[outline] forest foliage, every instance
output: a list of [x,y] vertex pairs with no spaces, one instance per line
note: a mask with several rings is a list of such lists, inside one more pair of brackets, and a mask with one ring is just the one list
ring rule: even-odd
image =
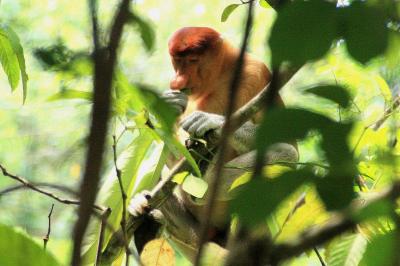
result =
[[[271,233],[272,258],[290,265],[306,265],[323,261],[330,265],[396,265],[399,258],[395,251],[399,244],[399,209],[397,200],[400,195],[399,170],[400,147],[397,142],[400,136],[398,114],[400,83],[400,4],[396,1],[352,1],[347,5],[338,7],[337,1],[288,1],[280,7],[279,1],[227,1],[217,4],[212,1],[204,1],[204,5],[183,4],[187,10],[203,14],[218,4],[218,9],[211,13],[215,23],[222,23],[228,32],[234,28],[236,39],[242,36],[242,20],[249,2],[256,2],[257,14],[254,23],[251,51],[265,57],[275,76],[288,66],[299,70],[280,91],[288,108],[269,110],[258,128],[255,147],[260,156],[274,143],[298,140],[300,161],[287,167],[287,162],[267,166],[257,175],[247,174],[239,178],[231,187],[238,195],[231,201],[230,211],[235,220],[249,226],[266,225]],[[70,264],[73,226],[78,218],[73,206],[64,205],[62,201],[29,191],[17,192],[24,188],[40,188],[64,199],[77,199],[84,167],[90,112],[93,105],[94,92],[91,83],[96,67],[92,59],[90,27],[74,41],[69,41],[66,34],[55,35],[49,32],[47,37],[28,45],[29,22],[39,18],[18,18],[15,11],[0,25],[0,62],[4,73],[2,85],[8,84],[14,95],[1,101],[0,107],[3,126],[0,132],[0,165],[4,176],[0,180],[0,201],[4,217],[0,217],[0,253],[10,256],[0,256],[0,265],[61,265]],[[195,197],[201,198],[210,186],[203,180],[194,158],[173,133],[177,115],[160,97],[159,91],[166,87],[169,65],[164,46],[171,29],[144,16],[146,9],[154,11],[152,1],[140,1],[131,7],[112,81],[110,122],[107,134],[105,157],[101,175],[101,186],[95,203],[101,211],[94,210],[82,251],[83,264],[94,264],[97,256],[102,219],[108,225],[103,235],[102,251],[107,250],[122,222],[128,219],[123,206],[126,202],[121,194],[121,185],[128,199],[144,189],[151,190],[157,183],[170,153],[187,160],[193,171],[175,176],[174,182],[182,185],[185,191]],[[166,235],[149,243],[141,257],[150,265],[163,265],[153,261],[158,256],[169,265],[189,263],[166,240]],[[108,38],[108,26],[117,8],[110,4],[100,4],[101,41]],[[204,255],[204,262],[221,263],[224,257],[218,247],[208,246]],[[124,245],[117,247],[109,265],[123,265],[126,260]],[[323,232],[332,224],[345,229],[324,238]],[[10,2],[4,1],[0,8],[23,10]],[[57,201],[53,217],[49,212],[52,201]],[[39,237],[47,234],[48,248]],[[182,23],[191,23],[189,13]],[[285,255],[278,253],[286,248],[291,251]],[[131,263],[137,263],[137,258],[131,254]],[[77,18],[77,25],[88,24]],[[81,16],[89,17],[89,11],[84,11]],[[303,249],[309,239],[313,244]],[[40,206],[27,210],[36,203]],[[199,22],[207,23],[204,17]]]

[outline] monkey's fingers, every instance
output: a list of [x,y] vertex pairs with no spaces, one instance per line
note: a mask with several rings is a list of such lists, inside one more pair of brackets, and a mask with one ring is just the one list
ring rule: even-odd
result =
[[149,191],[143,191],[132,198],[127,208],[128,212],[132,215],[136,217],[148,212],[150,209],[149,201],[151,197]]

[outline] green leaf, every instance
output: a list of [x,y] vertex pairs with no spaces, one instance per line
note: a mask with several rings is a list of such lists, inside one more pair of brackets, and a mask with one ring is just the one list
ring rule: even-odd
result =
[[316,113],[302,109],[290,108],[280,108],[269,111],[268,115],[264,116],[263,120],[258,130],[256,138],[256,146],[260,154],[263,154],[269,146],[275,143],[291,141],[304,138],[310,130],[317,129],[322,129],[334,122],[326,117]]
[[44,250],[42,246],[41,246],[30,237],[23,233],[18,231],[14,228],[4,225],[0,224],[0,233],[1,237],[0,242],[0,265],[19,265],[42,266],[50,266],[61,265],[55,259],[54,257]]
[[271,7],[267,1],[265,0],[259,0],[259,5],[264,8],[271,8]]
[[351,151],[347,143],[347,138],[351,131],[352,127],[352,123],[338,123],[322,115],[305,110],[291,108],[271,110],[264,118],[258,130],[256,138],[256,145],[260,155],[263,155],[270,146],[275,143],[292,141],[298,139],[304,139],[309,131],[316,130],[320,132],[322,136],[321,146],[330,165],[330,172],[326,177],[317,181],[318,191],[325,204],[328,209],[339,209],[345,207],[354,197],[353,180],[356,175],[357,171]]
[[159,94],[148,87],[144,85],[139,85],[139,92],[142,102],[148,111],[156,117],[158,122],[160,122],[163,131],[168,134],[173,134],[173,127],[175,123],[178,116],[177,112],[166,102],[159,96]]
[[398,252],[398,248],[395,234],[396,233],[392,232],[384,235],[379,235],[372,239],[368,245],[366,251],[360,264],[362,266],[385,266],[396,265],[398,261],[394,262],[393,260]]
[[64,89],[59,92],[55,94],[54,94],[47,99],[47,101],[54,101],[70,99],[81,99],[91,101],[92,99],[92,93],[87,91],[82,91],[70,89]]
[[227,21],[227,20],[232,13],[239,5],[240,4],[232,4],[225,7],[225,8],[222,13],[221,18],[221,22],[223,22]]
[[14,51],[12,44],[8,35],[3,29],[0,29],[0,61],[2,65],[3,69],[6,74],[8,78],[9,83],[11,87],[12,91],[14,91],[18,85],[20,76],[20,68],[17,55]]
[[197,198],[203,198],[208,188],[208,185],[206,181],[205,181],[201,178],[196,177],[190,174],[185,178],[182,185],[182,189],[189,194]]
[[360,222],[376,218],[383,216],[389,216],[393,214],[393,204],[388,200],[386,199],[382,199],[369,204],[368,205],[355,214],[353,218],[357,221]]
[[380,8],[368,5],[360,1],[356,1],[348,7],[340,9],[341,14],[344,22],[342,32],[347,44],[347,48],[351,56],[358,61],[364,64],[374,57],[375,57],[383,53],[386,49],[388,45],[388,29],[386,25],[386,17]]
[[168,148],[175,157],[178,158],[182,155],[183,156],[184,156],[189,163],[192,168],[194,172],[197,176],[202,177],[201,172],[195,160],[186,147],[174,136],[170,134],[166,134],[158,129],[155,129],[154,132],[158,135],[160,139],[162,139],[167,146]]
[[[140,167],[153,141],[153,134],[149,134],[148,129],[141,129],[140,134],[132,142],[122,153],[118,158],[117,164],[122,173],[122,181],[124,189],[129,200],[133,194],[134,185],[139,174]],[[99,194],[100,198],[99,201],[104,206],[110,207],[112,211],[107,221],[109,225],[115,228],[119,228],[122,215],[122,199],[119,185],[114,168],[112,168],[109,175],[100,190]],[[95,223],[90,229],[86,239],[87,242],[84,248],[84,253],[83,257],[85,264],[90,264],[94,262],[98,241],[99,223]],[[104,236],[104,246],[105,248],[111,236],[110,230],[106,230]]]
[[328,247],[326,251],[326,261],[327,265],[332,266],[357,266],[361,260],[366,249],[367,243],[367,239],[360,234],[353,234],[349,235],[341,236],[335,239]]
[[4,32],[8,38],[19,63],[19,67],[22,80],[23,90],[23,102],[25,102],[27,94],[27,86],[28,76],[26,72],[26,67],[23,48],[20,43],[20,41],[17,35],[10,27],[6,26],[1,26],[0,29],[0,35],[3,31]]
[[142,18],[137,15],[133,13],[130,13],[129,19],[128,21],[130,24],[135,26],[139,32],[144,45],[147,51],[149,52],[153,50],[155,42],[155,33],[153,29],[149,23]]
[[295,65],[301,65],[310,60],[314,60],[319,58],[326,54],[330,47],[332,42],[337,36],[336,20],[335,13],[336,9],[334,4],[318,0],[311,1],[296,1],[284,6],[278,12],[278,16],[273,26],[269,42],[272,54],[272,61],[273,67],[279,66],[283,61],[289,61]]
[[215,243],[211,242],[207,242],[205,245],[204,250],[204,254],[201,258],[200,266],[201,265],[206,265],[221,266],[225,265],[226,259],[228,255],[228,250],[219,245]]
[[353,199],[354,199],[356,195],[353,188],[354,180],[354,176],[350,175],[340,175],[336,173],[331,173],[323,178],[316,181],[316,187],[319,195],[325,206],[328,211],[342,209],[348,206]]
[[169,155],[169,150],[166,145],[163,145],[163,147],[159,158],[154,168],[144,175],[142,179],[140,180],[138,184],[134,189],[132,193],[132,195],[134,195],[139,192],[145,190],[149,190],[153,188],[159,180],[160,179],[162,170],[166,163]]
[[258,178],[254,179],[234,190],[239,194],[231,201],[230,208],[231,213],[237,213],[240,219],[244,224],[254,226],[266,221],[266,219],[277,207],[286,198],[305,182],[312,179],[315,176],[310,172],[306,170],[301,170],[297,171],[284,172],[281,176],[269,180]]
[[350,96],[347,91],[343,87],[332,85],[321,85],[323,86],[318,86],[310,88],[304,91],[308,92],[306,93],[311,93],[315,95],[332,101],[340,105],[341,107],[346,108],[349,106],[350,100]]

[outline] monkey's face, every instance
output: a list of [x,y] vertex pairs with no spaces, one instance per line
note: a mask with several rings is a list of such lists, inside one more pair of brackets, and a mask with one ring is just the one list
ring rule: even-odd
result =
[[171,90],[176,90],[189,89],[193,93],[200,92],[202,85],[202,79],[200,75],[201,71],[200,72],[201,66],[201,60],[200,56],[196,55],[188,55],[184,56],[174,56],[176,57],[171,56],[172,64],[174,68],[175,72],[175,77],[171,80],[170,85]]

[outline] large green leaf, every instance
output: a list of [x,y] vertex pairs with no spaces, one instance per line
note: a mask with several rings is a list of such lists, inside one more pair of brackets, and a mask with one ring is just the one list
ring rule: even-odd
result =
[[280,142],[285,142],[304,138],[310,130],[322,130],[334,122],[325,116],[302,109],[288,108],[280,108],[269,111],[268,115],[265,116],[258,130],[256,138],[256,146],[260,154],[263,154],[270,145]]
[[0,28],[0,61],[2,65],[3,69],[6,74],[8,78],[9,83],[13,91],[15,90],[18,85],[20,76],[20,69],[17,55],[16,55],[9,37],[4,30]]
[[23,48],[17,35],[10,27],[6,26],[0,26],[0,34],[4,33],[7,37],[17,58],[22,81],[23,89],[23,102],[25,102],[27,94],[27,86],[28,76],[26,72],[26,68],[24,54]]
[[329,49],[333,40],[337,37],[337,33],[335,11],[336,9],[334,4],[318,0],[310,1],[296,1],[282,7],[278,12],[278,16],[273,26],[269,42],[272,54],[272,63],[274,67],[285,61],[289,61],[296,65],[301,65],[310,60],[314,60],[323,56]]
[[332,266],[357,266],[361,260],[366,249],[367,243],[367,239],[360,234],[353,234],[349,235],[341,236],[337,238],[327,247],[326,252],[326,261],[327,265]]
[[311,87],[306,90],[307,93],[311,93],[315,95],[332,101],[338,104],[342,107],[345,108],[349,106],[350,100],[350,96],[348,92],[344,88],[340,86],[330,85],[321,85],[319,86]]
[[297,171],[284,172],[281,176],[269,180],[258,178],[254,179],[234,190],[239,194],[231,201],[230,210],[233,213],[237,213],[241,222],[245,224],[254,226],[266,221],[266,219],[277,207],[285,199],[304,183],[304,182],[313,180],[314,175],[310,171],[304,170]]
[[0,265],[9,266],[25,265],[34,266],[50,266],[61,265],[55,259],[54,257],[44,250],[42,246],[41,246],[31,238],[25,234],[21,232],[19,232],[13,228],[5,225],[0,224]]
[[[141,129],[140,133],[122,153],[118,158],[117,164],[122,173],[122,181],[125,192],[130,200],[134,186],[142,163],[154,139],[153,134],[149,133],[148,129]],[[108,224],[117,230],[120,226],[120,222],[122,217],[122,199],[119,185],[114,168],[113,168],[110,173],[104,184],[101,188],[99,194],[100,199],[99,200],[102,204],[104,206],[110,207],[112,211],[108,219]],[[95,258],[98,241],[99,223],[98,223],[92,227],[86,239],[86,244],[85,251],[83,256],[85,264],[93,263]],[[110,230],[106,230],[104,237],[104,247],[105,247],[111,236]]]
[[328,209],[339,209],[345,207],[354,197],[353,180],[357,172],[354,161],[353,156],[347,143],[347,138],[350,133],[352,127],[352,123],[342,123],[336,122],[327,117],[307,110],[290,108],[282,109],[271,110],[264,118],[259,128],[256,139],[256,143],[259,156],[264,154],[268,147],[275,143],[292,141],[298,139],[303,139],[312,130],[316,130],[320,132],[322,136],[321,146],[330,165],[329,173],[322,179],[316,179],[318,191],[325,204]]
[[364,64],[374,57],[383,53],[388,45],[388,37],[387,18],[380,8],[368,5],[360,1],[356,1],[350,6],[339,10],[343,22],[342,34],[346,41],[348,51],[354,59]]

